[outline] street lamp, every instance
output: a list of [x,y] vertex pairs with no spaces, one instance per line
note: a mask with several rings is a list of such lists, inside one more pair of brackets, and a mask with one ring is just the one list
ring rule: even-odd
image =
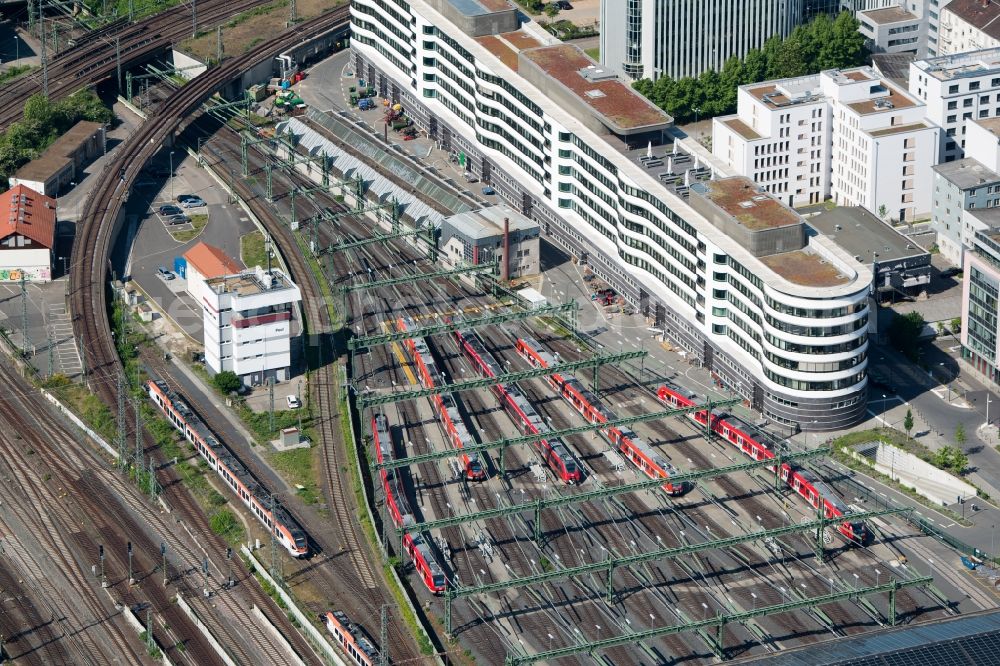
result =
[[15,45],[15,53],[16,51],[15,61],[19,61],[19,40],[17,35],[15,33],[14,37]]
[[752,602],[752,610],[755,610],[757,595],[753,592],[751,592]]
[[874,568],[874,570],[876,574],[876,585],[877,587],[880,583],[880,578],[881,572],[878,568]]
[[170,183],[170,201],[173,202],[174,198],[174,178],[173,159],[174,151],[169,152],[170,175],[169,173]]
[[859,585],[859,575],[856,573],[852,574],[855,580],[855,589],[858,589]]

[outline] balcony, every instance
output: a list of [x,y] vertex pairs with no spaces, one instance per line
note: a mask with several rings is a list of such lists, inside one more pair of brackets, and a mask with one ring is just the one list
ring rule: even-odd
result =
[[282,311],[248,316],[244,316],[234,313],[231,320],[233,327],[243,329],[261,325],[272,324],[281,321],[289,321],[291,318],[291,311]]

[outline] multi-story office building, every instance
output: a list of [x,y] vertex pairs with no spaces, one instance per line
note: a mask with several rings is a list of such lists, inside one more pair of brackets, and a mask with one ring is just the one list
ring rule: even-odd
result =
[[980,373],[994,383],[1000,383],[1000,317],[1000,300],[1000,229],[995,228],[977,232],[974,236],[974,251],[965,252],[963,268],[966,278],[963,282],[963,298],[961,340],[964,358]]
[[205,281],[206,290],[202,294],[205,356],[206,364],[212,374],[228,370],[236,373],[246,386],[261,385],[269,380],[284,381],[290,378],[291,364],[290,343],[294,304],[302,299],[300,290],[284,273],[276,269],[268,271],[258,267],[238,274],[216,277]]
[[743,57],[751,48],[760,48],[767,39],[773,36],[786,37],[803,19],[803,0],[638,0],[605,1],[601,2],[601,62],[608,69],[628,79],[697,76],[709,69],[720,70],[727,59],[733,56]]
[[1000,117],[1000,48],[922,59],[910,64],[909,91],[925,104],[927,119],[943,129],[940,161],[947,162],[964,157],[967,143],[967,121]]
[[996,0],[953,0],[940,12],[940,25],[937,55],[948,55],[999,47],[1000,43],[1000,3]]
[[738,92],[738,114],[713,119],[713,154],[741,174],[756,180],[769,192],[792,205],[813,204],[829,198],[844,206],[861,206],[885,219],[914,220],[931,214],[931,166],[937,162],[940,130],[924,120],[925,110],[922,103],[887,80],[881,78],[869,67],[841,71],[831,70],[812,76],[745,85]]
[[[972,158],[965,158],[960,160],[941,164],[934,167],[933,208],[932,225],[937,235],[937,241],[942,255],[953,264],[962,265],[963,252],[973,245],[974,234],[983,227],[974,220],[977,211],[1000,206],[1000,175]],[[972,213],[971,218],[966,212]]]
[[671,119],[573,46],[559,43],[532,23],[518,24],[517,12],[497,0],[357,0],[352,3],[354,70],[391,96],[446,149],[466,155],[466,167],[495,188],[513,208],[539,222],[546,237],[586,263],[672,340],[770,419],[811,429],[832,429],[856,422],[864,415],[867,392],[868,304],[872,272],[825,236],[807,234],[801,217],[743,177],[704,182],[711,171],[680,149],[671,132]]
[[925,42],[924,27],[926,23],[923,18],[898,6],[876,9],[858,13],[859,31],[866,37],[869,50],[873,53],[914,53],[922,56]]

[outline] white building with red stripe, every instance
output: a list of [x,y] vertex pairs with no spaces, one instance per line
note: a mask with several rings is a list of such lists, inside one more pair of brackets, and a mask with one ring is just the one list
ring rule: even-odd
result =
[[235,274],[205,280],[207,290],[202,293],[201,304],[203,308],[205,360],[211,374],[227,371],[234,371],[247,387],[264,384],[272,376],[276,382],[287,381],[291,374],[291,338],[295,303],[301,300],[301,291],[281,270],[273,269],[268,271],[259,267]]

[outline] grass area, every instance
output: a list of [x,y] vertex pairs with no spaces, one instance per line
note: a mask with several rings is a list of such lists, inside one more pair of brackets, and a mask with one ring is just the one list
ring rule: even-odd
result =
[[260,266],[266,266],[267,258],[264,235],[261,231],[254,231],[241,237],[241,259],[247,267]]
[[[247,11],[234,17],[222,27],[224,57],[236,56],[244,53],[263,41],[266,36],[275,35],[285,29],[290,17],[289,0],[275,0],[275,1]],[[216,31],[212,30],[188,39],[180,44],[181,50],[205,62],[216,61],[218,56]],[[298,21],[315,17],[346,2],[346,0],[296,0],[296,14]]]
[[170,231],[172,237],[177,241],[183,243],[189,242],[198,236],[208,224],[209,216],[206,214],[195,214],[191,216],[191,229],[179,231]]
[[15,65],[0,73],[0,84],[5,83],[31,71],[33,67],[29,65]]
[[281,452],[277,451],[270,452],[268,456],[271,465],[281,473],[283,477],[297,488],[297,494],[307,504],[316,504],[319,500],[318,472],[319,468],[319,447],[312,446],[308,448],[304,448]]
[[598,62],[600,61],[600,47],[592,47],[594,48],[584,49],[585,53],[589,56],[594,60]]

